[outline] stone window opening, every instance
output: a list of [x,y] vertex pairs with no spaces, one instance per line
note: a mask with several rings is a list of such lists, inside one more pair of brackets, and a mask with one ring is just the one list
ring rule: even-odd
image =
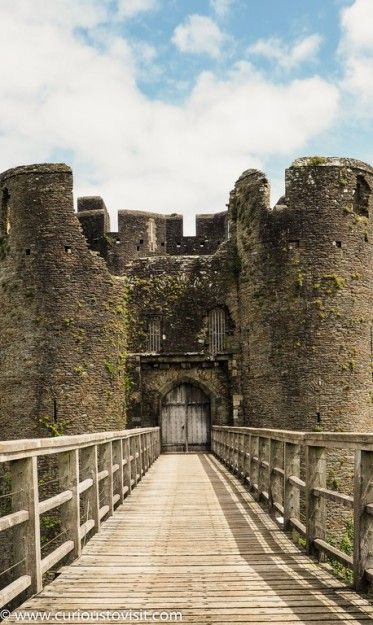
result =
[[137,251],[140,251],[140,246],[139,245],[136,247]]
[[316,420],[317,424],[320,424],[321,422],[321,413],[318,411],[317,410],[316,416]]
[[357,214],[364,217],[369,217],[369,203],[371,191],[370,187],[368,183],[363,175],[358,175],[357,177],[354,198],[353,210]]
[[5,236],[9,233],[10,229],[9,214],[9,205],[10,195],[7,188],[4,188],[2,194],[1,206],[0,223],[0,236]]
[[140,245],[143,245],[144,241],[143,239],[140,239],[139,242]]
[[147,351],[151,353],[159,353],[161,350],[161,321],[160,317],[151,317],[148,322]]
[[337,248],[342,248],[342,242],[338,240],[334,241],[333,242],[333,246],[335,246]]
[[30,248],[26,248],[25,253],[26,256],[30,256],[31,254],[31,250]]
[[72,252],[71,246],[67,245],[65,245],[65,251],[67,254],[71,254]]
[[210,353],[214,355],[224,351],[225,347],[226,323],[226,316],[225,311],[221,308],[213,308],[209,313],[209,349]]

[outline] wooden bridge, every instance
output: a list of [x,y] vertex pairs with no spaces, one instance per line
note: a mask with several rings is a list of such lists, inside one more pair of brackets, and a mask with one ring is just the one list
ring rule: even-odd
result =
[[[0,462],[5,463],[11,477],[12,512],[0,518],[0,531],[15,531],[14,557],[22,562],[23,572],[0,592],[0,605],[16,601],[23,604],[8,617],[8,621],[118,623],[178,622],[199,624],[264,623],[362,624],[373,619],[372,602],[332,575],[328,566],[317,561],[326,556],[353,570],[355,590],[368,590],[373,577],[373,435],[333,433],[308,433],[240,428],[213,427],[212,453],[160,454],[159,428],[144,429],[79,436],[0,443]],[[325,530],[328,501],[354,513],[354,551],[351,557],[328,543]],[[327,488],[328,451],[337,449],[355,457],[354,492],[350,495]],[[59,510],[64,540],[46,556],[40,556],[40,517],[50,510]],[[59,492],[39,501],[38,466],[47,456],[56,462]],[[305,539],[305,550],[300,549],[291,539],[294,530]],[[47,572],[56,570],[56,579],[42,587]]]

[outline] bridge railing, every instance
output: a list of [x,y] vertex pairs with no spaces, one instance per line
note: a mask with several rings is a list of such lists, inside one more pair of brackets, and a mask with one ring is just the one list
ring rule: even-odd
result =
[[[115,507],[123,502],[160,454],[160,441],[159,428],[143,428],[137,429],[72,436],[0,442],[0,463],[5,463],[10,480],[11,512],[0,518],[0,533],[13,528],[12,546],[14,559],[23,563],[23,573],[0,591],[0,608],[26,590],[31,594],[39,592],[43,585],[43,575],[67,556],[70,561],[81,555],[82,543],[87,537],[99,531],[102,522],[112,515]],[[59,516],[65,541],[42,559],[40,524],[40,516],[59,507]],[[53,482],[58,482],[60,492],[43,500],[39,500],[38,460],[44,462],[47,457],[53,459],[58,478]],[[83,497],[88,513],[84,521],[80,519]]]
[[[267,502],[270,510],[280,513],[284,530],[294,529],[305,538],[308,552],[314,554],[323,554],[353,570],[354,585],[356,589],[365,589],[373,580],[373,434],[353,433],[305,432],[235,427],[214,426],[212,433],[212,452],[247,483],[256,497]],[[351,510],[353,515],[353,555],[348,555],[326,540],[327,501]],[[327,487],[327,453],[337,454],[335,458],[350,452],[354,456],[353,494],[349,495]],[[305,510],[301,516],[301,495]]]

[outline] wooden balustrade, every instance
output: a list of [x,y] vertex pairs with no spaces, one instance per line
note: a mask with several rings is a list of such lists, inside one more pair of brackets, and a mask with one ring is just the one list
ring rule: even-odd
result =
[[[116,432],[107,432],[84,435],[0,442],[0,463],[9,463],[11,480],[12,508],[10,513],[0,518],[0,533],[13,527],[16,534],[13,547],[13,557],[16,562],[24,562],[24,574],[0,591],[0,608],[26,590],[31,594],[39,592],[43,585],[43,575],[67,556],[72,560],[81,555],[82,543],[90,532],[95,533],[99,531],[101,523],[113,514],[116,505],[122,503],[160,454],[160,428],[143,428]],[[40,516],[58,507],[65,541],[42,559],[41,553]],[[56,456],[58,481],[61,492],[39,502],[38,467],[38,457]],[[81,497],[84,497],[89,518],[80,519]]]
[[[324,554],[353,570],[354,587],[359,590],[365,590],[373,581],[373,434],[348,433],[298,432],[279,430],[213,426],[211,441],[213,453],[248,484],[255,498],[268,502],[269,509],[281,515],[280,522],[285,530],[294,529],[306,539],[306,547],[309,553],[317,555]],[[354,549],[352,557],[326,541],[326,507],[328,501],[354,511]],[[350,449],[355,455],[353,496],[327,488],[327,451]],[[301,521],[301,496],[304,496],[304,515]],[[300,479],[302,461],[304,479]]]

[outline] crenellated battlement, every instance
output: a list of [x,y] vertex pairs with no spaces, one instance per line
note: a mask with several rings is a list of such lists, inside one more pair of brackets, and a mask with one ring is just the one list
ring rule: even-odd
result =
[[108,212],[102,197],[78,197],[78,216],[90,248],[99,252],[108,259],[109,264],[116,273],[127,261],[146,256],[183,255],[207,255],[215,253],[221,243],[227,240],[227,211],[214,214],[201,214],[196,216],[196,236],[183,236],[183,216],[179,214],[164,214],[132,210],[120,210],[118,214],[118,232],[110,231],[110,221]]

